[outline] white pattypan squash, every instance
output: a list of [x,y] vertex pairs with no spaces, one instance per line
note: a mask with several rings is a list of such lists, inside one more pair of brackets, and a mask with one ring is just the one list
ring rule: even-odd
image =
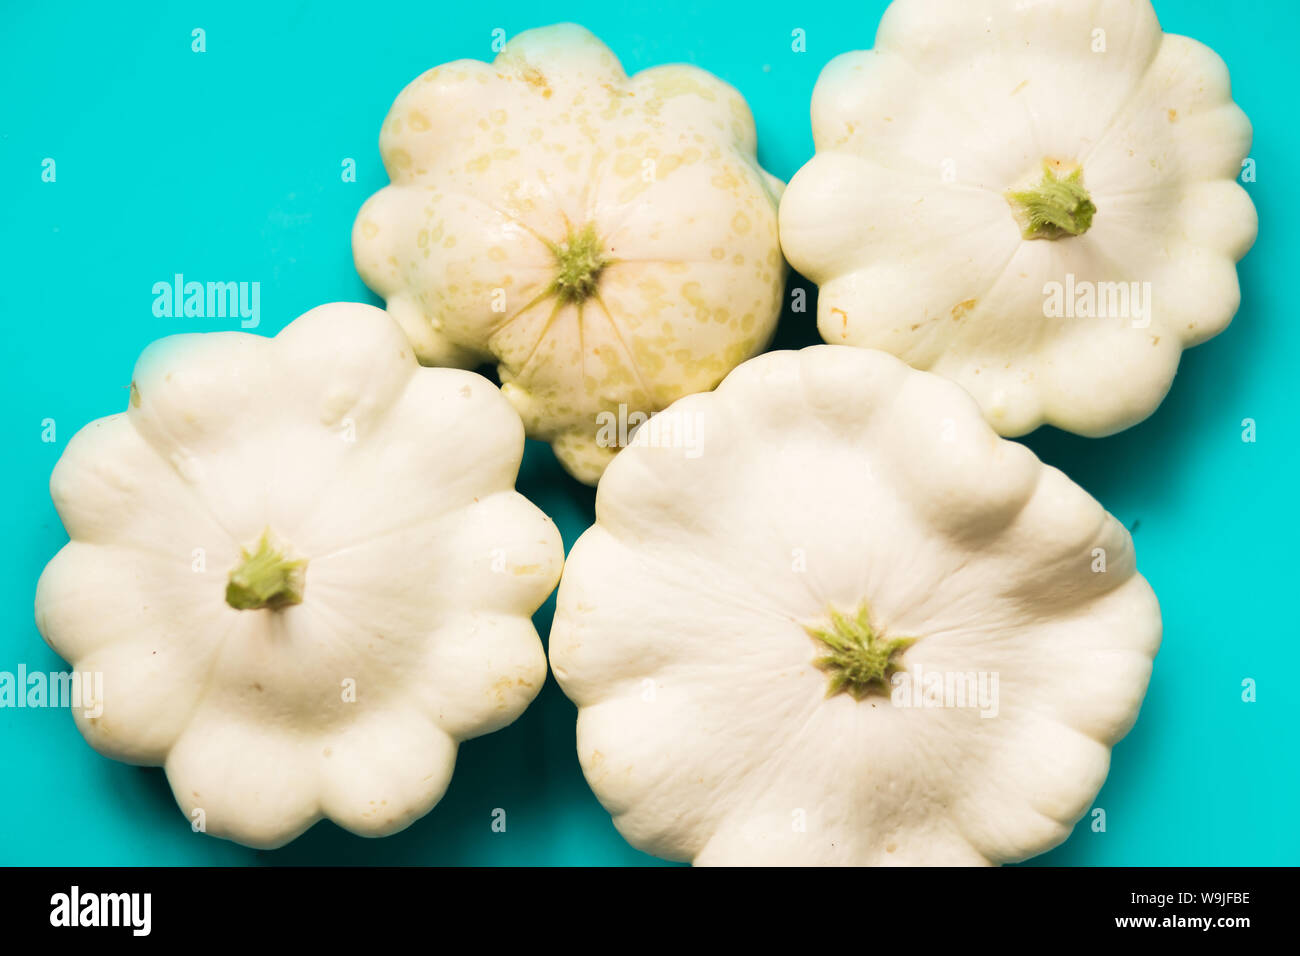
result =
[[331,304],[310,311],[272,339],[241,333],[180,334],[151,345],[137,362],[128,410],[89,424],[72,439],[52,475],[51,493],[71,540],[47,566],[38,585],[35,616],[42,635],[77,671],[102,674],[102,712],[74,709],[79,728],[93,747],[116,760],[164,766],[177,801],[194,826],[254,847],[278,847],[324,816],[361,835],[380,836],[400,830],[434,806],[450,782],[458,741],[506,726],[541,689],[547,664],[530,618],[557,581],[564,551],[554,523],[512,488],[525,441],[518,417],[490,381],[469,371],[420,368],[402,332],[381,310],[358,304]]
[[644,432],[610,465],[597,490],[597,522],[573,547],[562,579],[550,642],[551,669],[578,709],[578,753],[586,777],[625,838],[648,853],[705,864],[975,864],[1024,859],[1061,842],[1088,806],[1107,774],[1110,748],[1135,721],[1162,632],[1158,601],[1136,569],[1130,536],[1095,500],[1020,444],[998,438],[960,387],[876,351],[820,346],[763,355],[740,366],[712,393],[684,398],[662,413],[659,432]]
[[1164,34],[1147,0],[896,0],[883,16],[872,51],[843,54],[825,67],[814,92],[811,115],[817,154],[793,179],[780,208],[781,237],[791,264],[819,285],[818,324],[825,341],[887,350],[914,366],[953,378],[973,394],[998,432],[1018,436],[1046,422],[1083,435],[1102,436],[1131,426],[1154,412],[1171,385],[1182,351],[1224,330],[1241,300],[1235,264],[1253,244],[1258,224],[1253,204],[1236,180],[1251,141],[1251,125],[1231,99],[1228,71],[1214,51],[1187,37]]
[[777,200],[782,184],[757,166],[754,124],[746,102],[733,88],[693,65],[660,66],[628,78],[613,53],[584,28],[567,24],[521,32],[490,64],[462,59],[425,72],[399,95],[384,124],[379,145],[392,184],[366,201],[353,228],[357,270],[405,329],[422,363],[468,367],[495,361],[506,394],[524,419],[528,436],[550,441],[566,470],[593,485],[616,448],[613,437],[684,394],[712,388],[733,366],[766,348],[779,313],[785,273],[777,232]]

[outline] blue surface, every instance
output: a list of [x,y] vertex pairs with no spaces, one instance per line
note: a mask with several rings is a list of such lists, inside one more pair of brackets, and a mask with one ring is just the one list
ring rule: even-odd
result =
[[[60,669],[32,623],[32,595],[39,570],[67,539],[47,495],[49,472],[73,432],[88,420],[124,409],[132,363],[149,340],[180,331],[235,328],[235,320],[155,318],[151,286],[180,272],[201,280],[260,281],[262,333],[271,334],[315,304],[336,300],[375,301],[353,272],[348,239],[360,202],[386,182],[377,151],[378,128],[396,92],[425,68],[461,56],[490,59],[492,35],[571,18],[592,28],[634,70],[669,61],[693,61],[736,85],[755,110],[763,165],[786,180],[812,154],[808,101],[820,66],[840,51],[871,46],[883,3],[745,3],[741,15],[684,2],[510,3],[489,5],[228,2],[178,5],[27,4],[6,9],[0,29],[0,315],[5,329],[4,507],[0,558],[0,671]],[[1085,820],[1067,843],[1038,862],[1058,864],[1293,864],[1300,861],[1297,820],[1297,623],[1285,609],[1297,590],[1295,471],[1300,438],[1295,366],[1300,336],[1290,299],[1300,243],[1275,217],[1298,155],[1294,39],[1300,7],[1288,0],[1250,4],[1166,0],[1157,4],[1164,28],[1209,42],[1230,64],[1236,98],[1254,121],[1258,182],[1247,186],[1261,212],[1260,240],[1241,266],[1244,306],[1226,334],[1187,354],[1171,395],[1154,418],[1116,437],[1095,442],[1045,430],[1026,441],[1078,481],[1133,530],[1141,567],[1162,599],[1166,638],[1139,723],[1115,752],[1111,776],[1096,803],[1107,811],[1107,832],[1092,833]],[[370,842],[323,823],[285,849],[265,854],[189,832],[160,770],[119,765],[90,751],[63,710],[0,710],[0,864],[347,863],[610,864],[652,862],[622,841],[582,780],[573,748],[573,708],[550,679],[538,701],[510,729],[464,745],[449,793],[433,813],[399,836]],[[593,493],[564,476],[546,446],[530,443],[519,488],[555,518],[569,545],[592,519]],[[815,342],[810,316],[785,316],[779,346]],[[508,832],[492,833],[492,809],[508,810]],[[791,52],[790,32],[807,30],[807,53]],[[206,29],[207,53],[190,51],[194,27]],[[1240,438],[1245,417],[1257,421],[1257,443]],[[1240,700],[1246,678],[1257,681],[1258,702]],[[342,182],[341,163],[355,158],[357,182]],[[55,183],[40,180],[47,156],[57,162]],[[40,440],[46,418],[56,421],[57,442]],[[554,600],[536,618],[545,636]]]

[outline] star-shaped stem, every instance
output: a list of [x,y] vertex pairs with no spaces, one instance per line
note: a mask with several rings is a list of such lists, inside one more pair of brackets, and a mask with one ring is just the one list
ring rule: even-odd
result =
[[284,549],[273,542],[269,528],[263,532],[256,551],[252,552],[241,548],[241,562],[230,574],[226,591],[226,601],[233,608],[243,610],[268,609],[273,610],[302,602],[307,560],[290,558]]
[[1082,169],[1076,167],[1062,178],[1057,176],[1051,162],[1044,162],[1042,181],[1028,189],[1009,192],[1006,196],[1020,225],[1024,239],[1044,239],[1053,240],[1082,235],[1090,228],[1096,209],[1082,181]]
[[556,274],[548,291],[565,302],[580,304],[594,293],[600,274],[608,263],[604,256],[603,244],[592,224],[588,223],[580,230],[572,233],[562,242],[550,247],[555,260]]
[[819,625],[805,625],[806,632],[830,652],[814,660],[813,665],[829,674],[827,698],[845,691],[859,702],[872,693],[888,694],[890,677],[899,667],[894,658],[917,640],[911,637],[884,638],[871,625],[867,604],[862,603],[854,617],[848,617],[833,608],[829,609],[830,627]]

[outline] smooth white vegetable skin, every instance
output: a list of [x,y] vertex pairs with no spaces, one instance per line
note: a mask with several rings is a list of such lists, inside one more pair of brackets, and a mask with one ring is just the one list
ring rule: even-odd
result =
[[[1063,841],[1105,780],[1111,746],[1126,733],[1138,714],[1162,631],[1157,600],[1136,569],[1130,536],[1092,497],[1021,445],[998,438],[960,387],[876,351],[821,346],[760,356],[737,368],[714,393],[684,398],[661,415],[696,429],[700,443],[633,444],[611,464],[598,488],[596,524],[575,543],[565,569],[549,646],[552,668],[566,694],[578,705],[578,754],[587,779],[627,840],[648,853],[705,864],[978,864],[1025,859]],[[828,675],[812,664],[822,653],[803,626],[824,621],[829,607],[850,613],[864,601],[883,633],[917,638],[897,660],[907,675],[983,672],[999,676],[996,717],[968,707],[904,707],[881,695],[827,697]]]
[[[564,24],[523,32],[508,42],[492,64],[465,59],[440,66],[415,79],[397,98],[383,126],[379,145],[392,184],[366,201],[353,228],[356,269],[405,329],[423,363],[468,367],[492,361],[530,436],[551,442],[562,464],[579,479],[593,485],[616,448],[600,440],[597,415],[657,411],[684,394],[713,388],[732,367],[765,348],[779,314],[786,270],[777,234],[777,200],[782,184],[757,166],[754,121],[744,100],[732,87],[693,65],[665,65],[628,77],[610,50],[583,27]],[[557,272],[552,249],[590,224],[606,264],[582,306],[546,294]]]
[[[1164,34],[1147,0],[895,0],[880,23],[874,50],[840,55],[825,68],[813,94],[812,121],[817,155],[795,176],[781,203],[782,245],[792,265],[819,285],[818,328],[827,342],[882,349],[961,383],[977,400],[1002,435],[1021,435],[1046,422],[1089,437],[1106,435],[1137,423],[1155,411],[1172,383],[1182,351],[1223,331],[1240,303],[1236,263],[1254,243],[1258,221],[1250,198],[1236,180],[1251,142],[1251,123],[1232,101],[1227,67],[1211,49],[1186,37]],[[1004,193],[1039,177],[1048,158],[1078,165],[1097,212],[1083,235],[1055,240],[1025,240]],[[1148,301],[1145,309],[1123,306],[1119,286],[1123,282]],[[1075,309],[1058,307],[1069,294]]]
[[[134,763],[164,766],[181,809],[210,833],[265,849],[288,842],[324,816],[361,835],[382,836],[402,829],[436,805],[451,778],[458,742],[508,725],[541,689],[547,665],[530,616],[553,589],[562,564],[562,543],[552,522],[512,488],[524,445],[520,420],[490,381],[468,371],[420,368],[402,332],[381,310],[360,304],[331,304],[307,312],[273,339],[240,333],[183,334],[152,344],[137,362],[129,410],[88,425],[73,438],[52,474],[51,493],[71,540],[48,565],[37,586],[36,619],[43,637],[77,670],[103,673],[103,712],[97,719],[73,710],[86,741],[107,756]],[[303,603],[277,610],[236,610],[225,601],[227,576],[267,527],[307,563]]]

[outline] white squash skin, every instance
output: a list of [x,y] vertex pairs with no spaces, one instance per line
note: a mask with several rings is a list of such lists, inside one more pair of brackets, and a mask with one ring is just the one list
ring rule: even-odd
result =
[[[1110,750],[1136,719],[1161,634],[1159,604],[1135,567],[1130,535],[1087,494],[1022,446],[998,439],[968,395],[952,383],[870,350],[823,347],[767,354],[740,366],[711,394],[685,397],[662,414],[695,416],[705,439],[696,458],[682,449],[631,446],[610,465],[597,491],[597,522],[570,550],[549,643],[551,666],[563,690],[579,707],[577,752],[589,783],[625,838],[648,853],[703,864],[985,864],[1025,859],[1063,841],[1105,780]],[[998,717],[982,718],[977,710],[901,708],[882,697],[825,699],[826,675],[811,665],[818,651],[801,626],[819,620],[829,604],[850,611],[865,599],[885,633],[920,637],[900,659],[912,671],[996,671],[1000,676]],[[1096,548],[1106,551],[1106,573],[1093,573]],[[796,810],[807,829],[791,827]]]
[[[540,690],[547,669],[531,617],[558,581],[564,550],[554,523],[512,488],[524,448],[521,422],[491,382],[469,371],[420,368],[399,328],[380,310],[364,305],[332,304],[308,312],[273,339],[234,332],[179,336],[153,344],[137,363],[131,408],[83,428],[70,442],[50,481],[53,498],[72,540],[48,565],[37,586],[36,620],[44,639],[77,670],[103,673],[103,715],[73,714],[89,744],[113,759],[164,767],[182,811],[202,809],[206,832],[264,849],[285,844],[324,816],[359,834],[378,837],[402,829],[434,806],[450,781],[458,741],[503,727],[515,719]],[[226,576],[268,525],[308,563],[303,603],[278,610],[236,610],[225,603]],[[343,681],[355,681],[355,702],[344,701]],[[204,569],[194,570],[196,549],[202,549]]]
[[[392,184],[366,201],[353,228],[353,249],[358,271],[406,331],[422,363],[468,367],[492,361],[530,436],[553,443],[562,464],[578,479],[593,485],[616,449],[598,444],[598,414],[658,410],[684,394],[713,388],[732,367],[767,347],[780,311],[786,273],[777,233],[776,205],[783,184],[757,166],[753,120],[740,94],[696,66],[668,64],[627,77],[613,54],[589,32],[570,23],[523,32],[508,42],[493,64],[461,59],[426,72],[401,92],[385,121],[379,144]],[[596,295],[578,307],[542,298],[556,273],[548,243],[557,244],[588,222],[596,227],[608,265],[599,276]]]
[[[782,247],[791,264],[819,286],[818,327],[826,342],[887,350],[914,366],[952,378],[972,393],[1001,435],[1022,435],[1045,423],[1093,438],[1111,434],[1147,418],[1168,394],[1182,351],[1223,331],[1241,302],[1235,265],[1254,243],[1258,220],[1250,197],[1236,181],[1251,144],[1251,123],[1232,101],[1227,69],[1214,51],[1190,38],[1163,34],[1147,0],[1020,4],[1010,0],[898,0],[886,11],[872,51],[843,54],[826,66],[813,94],[812,117],[817,154],[793,179],[781,202]],[[1047,156],[1078,161],[1098,211],[1088,232],[1062,241],[1024,240],[1003,195]],[[1085,282],[1150,282],[1153,308],[1149,327],[1136,327],[1129,318],[1044,317],[1045,283],[1063,282],[1066,272]],[[1096,29],[1105,29],[1107,52],[1092,52]]]

